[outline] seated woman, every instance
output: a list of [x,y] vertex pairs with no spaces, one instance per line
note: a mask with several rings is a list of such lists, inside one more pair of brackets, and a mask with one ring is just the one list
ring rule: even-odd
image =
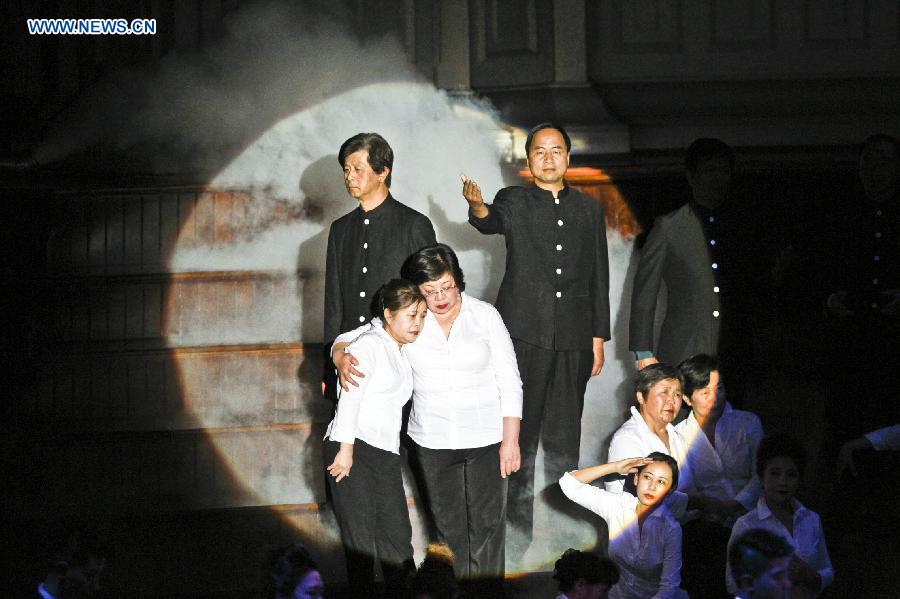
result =
[[694,597],[717,597],[724,593],[725,552],[731,528],[735,519],[754,507],[762,489],[754,470],[756,451],[763,434],[760,419],[752,413],[733,409],[727,402],[716,358],[705,354],[698,354],[682,362],[678,367],[684,378],[684,401],[692,409],[687,418],[674,427],[689,446],[687,465],[682,471],[680,490],[688,494],[693,503],[705,504],[705,517],[683,524],[684,535],[682,585]]
[[[645,367],[636,374],[635,391],[637,408],[631,406],[631,417],[613,434],[608,453],[608,462],[614,462],[636,455],[646,455],[651,452],[660,452],[674,457],[678,464],[682,464],[687,452],[687,445],[672,424],[680,409],[682,400],[683,377],[678,369],[668,364],[657,363]],[[605,489],[612,493],[622,493],[625,485],[625,477],[613,477],[605,482]]]
[[[520,468],[518,437],[522,408],[522,386],[512,342],[498,311],[490,304],[464,293],[465,281],[455,253],[447,245],[439,244],[414,252],[403,266],[402,274],[418,285],[428,304],[427,324],[419,341],[407,350],[414,377],[412,406],[407,433],[414,443],[413,451],[421,467],[424,488],[439,540],[447,543],[456,556],[455,567],[459,577],[488,579],[480,593],[489,596],[502,580],[505,566],[505,539],[506,477]],[[339,351],[346,342],[367,329],[362,327],[337,337],[332,354],[343,385],[353,373],[353,362],[368,368],[366,356],[358,355],[350,345],[346,352]]]
[[[781,536],[793,545],[794,553],[788,570],[792,585],[792,597],[815,597],[833,581],[834,574],[818,514],[804,507],[795,497],[798,490],[805,462],[805,453],[797,440],[781,435],[772,435],[764,438],[759,445],[757,456],[757,472],[763,486],[763,495],[758,501],[756,507],[737,520],[732,531],[729,546],[744,532],[750,529],[761,528]],[[729,592],[736,593],[737,587],[728,566],[725,573]]]
[[[620,580],[612,589],[609,596],[614,599],[659,599],[686,598],[687,594],[679,587],[682,561],[681,550],[681,528],[663,501],[667,494],[678,485],[679,469],[675,460],[663,452],[653,452],[645,458],[628,458],[615,462],[582,469],[564,475],[558,483],[567,497],[605,519],[609,530],[609,555],[619,568]],[[591,486],[591,482],[614,473],[624,475],[633,474],[637,495],[626,492],[617,494]]]
[[299,544],[292,544],[276,550],[270,555],[266,563],[266,574],[264,582],[264,598],[269,599],[318,599],[324,596],[324,585],[316,563],[303,545]]
[[758,416],[750,412],[733,409],[727,401],[716,358],[705,354],[698,354],[682,362],[678,367],[684,378],[684,401],[692,409],[687,418],[676,425],[675,429],[689,446],[687,458],[689,479],[682,478],[682,491],[702,493],[726,503],[730,509],[740,515],[753,508],[761,494],[762,489],[754,468],[757,448],[763,436],[762,424]]
[[361,363],[360,368],[365,375],[356,386],[340,391],[336,414],[327,429],[323,451],[336,515],[346,556],[348,579],[355,597],[374,596],[374,558],[379,558],[389,597],[400,593],[413,563],[412,532],[402,479],[399,451],[402,410],[412,393],[413,377],[404,346],[416,340],[424,326],[426,308],[424,299],[416,286],[408,281],[396,279],[384,285],[374,300],[381,323],[357,338],[351,346]]

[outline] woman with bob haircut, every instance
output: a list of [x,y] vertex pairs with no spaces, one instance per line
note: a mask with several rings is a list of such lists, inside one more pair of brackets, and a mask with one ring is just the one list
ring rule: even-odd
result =
[[[819,515],[806,507],[796,499],[805,466],[805,453],[800,443],[794,438],[781,434],[766,436],[760,443],[757,454],[757,473],[762,483],[763,493],[755,507],[736,521],[732,530],[729,549],[742,533],[751,529],[764,529],[785,539],[793,548],[788,573],[792,586],[792,597],[812,598],[817,596],[834,580],[834,573]],[[737,592],[740,581],[734,578],[729,565],[726,569],[726,583],[730,592]]]
[[594,553],[584,552],[569,547],[555,563],[553,577],[558,583],[559,594],[556,599],[606,599],[610,589],[619,581],[619,572],[617,566],[608,558],[599,556]]
[[324,597],[324,584],[317,565],[305,546],[295,543],[277,549],[270,554],[266,562],[266,574],[264,582],[264,599],[316,599]]
[[413,568],[412,532],[402,479],[399,450],[403,407],[409,400],[414,380],[405,349],[415,341],[423,330],[426,308],[424,299],[417,286],[405,280],[394,279],[384,285],[377,293],[373,303],[377,316],[372,321],[377,324],[354,340],[350,348],[361,360],[360,368],[363,374],[358,385],[339,391],[339,399],[335,415],[327,428],[323,452],[336,515],[345,551],[348,578],[355,597],[374,596],[374,559],[380,560],[389,597],[401,592],[407,575]]
[[[447,543],[456,556],[455,569],[460,577],[485,577],[499,583],[505,570],[505,521],[507,477],[520,468],[518,437],[522,408],[522,386],[512,342],[498,311],[490,304],[464,293],[465,281],[455,253],[448,245],[438,244],[413,253],[403,266],[402,275],[417,285],[427,304],[426,326],[419,341],[407,351],[413,374],[413,401],[407,430],[422,474],[427,504],[433,517],[438,539]],[[366,329],[360,328],[338,337],[331,353],[343,385],[352,386],[354,377],[361,381],[355,363],[365,366],[365,357],[341,351],[343,344]]]
[[[682,401],[683,378],[681,372],[673,366],[663,363],[652,364],[637,372],[635,382],[635,397],[636,407],[630,407],[631,417],[613,434],[608,453],[608,462],[614,462],[636,455],[646,455],[651,452],[660,452],[674,457],[678,464],[682,464],[687,454],[687,445],[672,424],[680,409]],[[613,477],[605,482],[605,490],[615,493],[621,493],[625,487],[625,477]]]
[[[684,599],[688,596],[679,586],[682,561],[682,535],[680,526],[665,504],[664,498],[678,485],[679,469],[676,460],[663,452],[652,452],[645,458],[628,458],[614,462],[581,469],[563,475],[559,482],[564,494],[571,500],[601,517],[607,522],[609,533],[609,556],[619,568],[620,580],[612,589],[609,596],[614,599]],[[611,474],[633,475],[636,495],[626,491],[616,494],[591,485],[593,481]]]

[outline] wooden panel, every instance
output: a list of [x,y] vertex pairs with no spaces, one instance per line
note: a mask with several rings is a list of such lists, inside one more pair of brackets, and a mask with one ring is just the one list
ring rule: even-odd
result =
[[682,9],[680,0],[615,0],[612,4],[612,13],[611,24],[613,28],[614,51],[622,53],[640,53],[679,52],[682,47]]
[[277,273],[225,272],[143,277],[122,277],[57,280],[52,301],[55,333],[58,340],[83,343],[125,342],[134,347],[205,345],[209,344],[297,341],[299,337],[299,308],[296,275]]
[[551,82],[553,78],[553,3],[528,0],[520,2],[511,0],[474,0],[471,4],[471,83],[474,88],[490,88]]
[[[239,422],[245,425],[263,425],[288,422],[297,423],[328,419],[330,407],[322,400],[315,374],[322,370],[319,346],[306,351],[298,345],[208,348],[204,350],[189,350],[134,352],[102,352],[56,356],[48,360],[39,377],[40,385],[30,401],[22,401],[9,408],[18,420],[93,430],[141,430],[195,428],[200,423],[210,426],[224,426]],[[313,381],[297,378],[300,367],[313,374]]]
[[772,7],[772,0],[714,0],[711,4],[711,49],[726,51],[742,50],[740,51],[753,50],[766,51],[771,49],[775,41],[774,22],[774,15]]
[[[319,477],[306,474],[321,472],[321,444],[310,439],[321,435],[321,429],[299,424],[270,427],[197,430],[169,432],[132,432],[111,435],[33,434],[28,446],[34,448],[33,459],[27,464],[6,464],[11,480],[17,480],[16,492],[6,498],[4,507],[24,517],[37,511],[90,506],[91,511],[111,510],[119,513],[142,509],[169,510],[280,504],[316,503],[324,500],[324,488]],[[7,454],[12,451],[9,442],[24,443],[23,439],[7,435],[0,447]],[[40,497],[37,505],[28,499]]]
[[175,248],[214,248],[232,245],[235,241],[248,238],[263,229],[303,218],[306,214],[295,205],[284,200],[251,197],[240,191],[164,191],[64,198],[70,203],[64,218],[49,238],[47,258],[50,273],[61,275],[91,275],[156,274],[169,272],[168,258]]
[[804,26],[805,44],[810,47],[835,49],[866,46],[868,37],[867,1],[863,0],[845,0],[841,2],[824,2],[813,0],[804,0]]
[[[777,2],[770,0],[611,0],[603,3],[587,3],[587,68],[589,76],[601,86],[628,81],[709,82],[735,82],[734,93],[741,100],[722,102],[723,107],[747,112],[747,106],[763,118],[772,116],[772,108],[766,104],[747,103],[738,83],[745,80],[782,81],[807,81],[817,78],[833,80],[883,77],[900,71],[900,11],[896,2],[789,0]],[[698,101],[702,101],[709,87],[696,85]],[[664,89],[647,92],[659,96],[662,104],[668,97]],[[684,101],[672,98],[672,106],[680,108]],[[808,100],[814,102],[821,97],[810,92]],[[605,87],[607,97],[615,91]]]

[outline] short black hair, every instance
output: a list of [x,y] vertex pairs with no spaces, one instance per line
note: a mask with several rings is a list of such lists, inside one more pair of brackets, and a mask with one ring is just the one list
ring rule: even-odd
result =
[[385,185],[389,188],[391,184],[394,156],[392,148],[384,138],[378,133],[359,133],[348,139],[342,144],[339,152],[338,159],[342,169],[349,155],[361,150],[366,150],[368,155],[368,163],[376,174],[381,174],[386,168],[391,170],[385,180]]
[[[677,489],[679,480],[679,467],[677,461],[671,456],[662,452],[655,451],[646,456],[646,457],[654,460],[664,462],[669,466],[672,474],[672,479],[669,491]],[[638,468],[637,474],[638,474],[650,464],[646,464]]]
[[445,244],[439,243],[421,249],[409,256],[401,268],[401,276],[417,285],[436,280],[448,273],[452,275],[456,286],[459,291],[465,291],[464,276],[457,257],[452,248]]
[[697,390],[706,387],[709,383],[711,372],[719,370],[718,361],[716,357],[706,354],[697,354],[679,363],[678,367],[683,377],[683,394],[689,398]]
[[558,581],[558,587],[561,592],[571,591],[577,580],[582,579],[588,584],[594,584],[603,583],[610,587],[617,583],[620,575],[617,566],[608,558],[599,556],[593,553],[584,552],[569,547],[555,563],[553,578]]
[[753,528],[742,533],[733,541],[728,550],[728,560],[734,581],[739,584],[741,579],[745,576],[755,577],[769,569],[775,560],[793,555],[794,549],[786,539],[765,529]]
[[393,279],[382,286],[376,293],[372,303],[372,308],[373,316],[382,318],[385,310],[395,312],[414,303],[426,301],[424,297],[419,290],[417,285],[405,279]]
[[678,381],[683,388],[684,384],[684,379],[679,369],[669,364],[663,363],[656,363],[648,366],[637,372],[635,380],[635,392],[641,394],[645,399],[651,388],[657,383],[664,380],[673,379]]
[[553,122],[544,122],[535,126],[530,130],[526,139],[525,145],[526,157],[529,153],[533,138],[537,133],[545,129],[556,129],[562,136],[565,143],[567,152],[571,152],[571,141],[569,135],[561,125]]
[[758,477],[762,479],[767,464],[772,460],[779,457],[787,457],[792,459],[795,463],[801,476],[803,475],[806,459],[806,454],[800,442],[795,438],[788,435],[775,433],[765,436],[760,442],[757,451],[757,461],[756,468]]
[[700,138],[693,141],[687,149],[685,157],[685,168],[689,173],[694,174],[701,160],[713,158],[725,158],[729,161],[730,169],[734,169],[735,158],[733,150],[726,143],[719,139],[715,138]]
[[879,146],[884,144],[892,146],[895,155],[900,157],[900,141],[896,138],[890,135],[884,134],[874,134],[865,139],[860,146],[859,157],[861,159],[874,151]]
[[309,572],[319,570],[318,566],[305,546],[295,543],[277,548],[269,554],[265,564],[264,591],[266,599],[273,599],[279,595],[290,596],[296,587]]
[[454,572],[454,556],[451,549],[445,543],[433,543],[428,545],[425,557],[410,579],[409,585],[412,596],[417,597],[426,595],[434,599],[451,599],[458,597],[459,585]]

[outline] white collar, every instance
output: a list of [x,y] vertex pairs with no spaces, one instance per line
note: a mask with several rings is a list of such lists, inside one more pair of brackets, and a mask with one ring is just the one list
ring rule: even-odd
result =
[[47,591],[42,581],[39,585],[37,590],[43,599],[57,599],[48,591]]

